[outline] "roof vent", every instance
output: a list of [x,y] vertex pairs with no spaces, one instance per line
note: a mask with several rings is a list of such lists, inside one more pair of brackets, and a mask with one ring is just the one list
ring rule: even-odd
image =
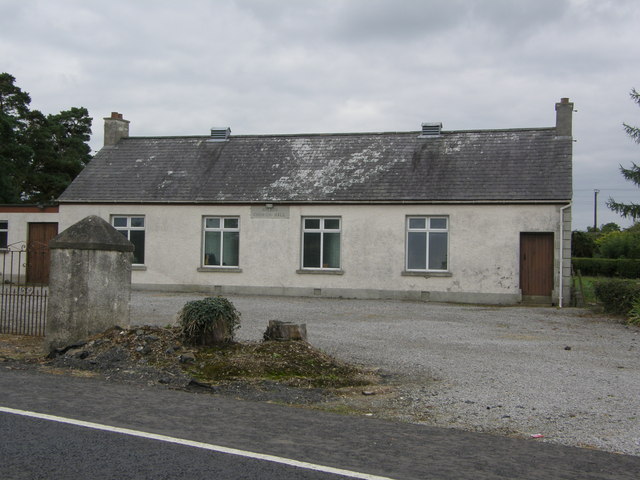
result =
[[230,136],[231,130],[229,127],[212,127],[211,130],[211,140],[220,141],[224,141],[228,140],[229,136]]
[[435,137],[440,136],[442,127],[442,123],[422,123],[421,137]]

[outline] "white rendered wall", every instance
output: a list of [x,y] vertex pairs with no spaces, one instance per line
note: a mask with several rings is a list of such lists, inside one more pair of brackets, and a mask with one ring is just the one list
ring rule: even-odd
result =
[[[555,241],[554,296],[557,302],[560,240],[560,205],[311,205],[275,206],[278,211],[288,211],[288,218],[253,218],[250,206],[108,205],[64,205],[60,206],[60,231],[92,213],[109,221],[112,215],[144,215],[146,227],[145,268],[133,271],[133,284],[146,288],[189,289],[213,292],[318,295],[370,298],[404,298],[492,303],[515,303],[520,300],[519,277],[520,232],[553,232]],[[449,277],[403,275],[405,259],[405,223],[408,215],[433,215],[449,217]],[[342,219],[341,256],[342,274],[300,274],[301,220],[305,216],[336,216]],[[203,216],[238,216],[240,220],[240,272],[201,271],[202,221]],[[570,212],[565,211],[565,228],[570,233]],[[569,299],[567,287],[563,296]]]
[[[59,213],[48,208],[38,212],[30,211],[32,208],[24,208],[24,211],[13,211],[3,212],[3,207],[0,205],[0,220],[8,222],[7,242],[9,249],[14,250],[25,248],[28,240],[28,223],[58,223],[59,217]],[[0,279],[0,281],[9,280],[9,272],[13,272],[14,276],[18,275],[23,276],[26,274],[26,253],[18,257],[17,253],[12,256],[6,253],[6,250],[0,249],[0,274],[4,271],[8,278],[4,279]],[[8,264],[11,257],[13,261],[13,265]],[[8,207],[12,210],[19,209]],[[61,231],[59,226],[57,231]]]
[[0,206],[0,220],[8,221],[8,245],[14,244],[27,241],[28,233],[28,223],[58,223],[59,214],[56,212],[3,212]]

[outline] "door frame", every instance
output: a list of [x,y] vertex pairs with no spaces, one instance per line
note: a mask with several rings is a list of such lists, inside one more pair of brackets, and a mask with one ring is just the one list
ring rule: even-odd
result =
[[49,280],[50,266],[50,251],[48,245],[49,241],[58,234],[58,222],[28,222],[27,227],[27,247],[26,270],[26,282],[32,284],[48,284]]
[[554,267],[555,257],[555,232],[520,232],[519,268],[520,266],[519,285],[521,290],[523,303],[540,303],[551,304],[555,283]]

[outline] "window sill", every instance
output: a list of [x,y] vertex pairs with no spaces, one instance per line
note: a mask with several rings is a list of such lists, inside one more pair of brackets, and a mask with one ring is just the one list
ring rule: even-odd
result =
[[137,265],[133,264],[131,268],[133,272],[134,271],[145,271],[147,270],[147,266],[141,264]]
[[295,271],[298,274],[318,274],[339,275],[343,275],[344,271],[340,269],[300,269]]
[[426,278],[437,277],[451,277],[454,275],[450,272],[430,271],[405,271],[400,272],[402,276],[418,276]]
[[235,267],[222,267],[210,266],[208,267],[200,267],[196,270],[199,272],[208,273],[241,273],[242,269]]

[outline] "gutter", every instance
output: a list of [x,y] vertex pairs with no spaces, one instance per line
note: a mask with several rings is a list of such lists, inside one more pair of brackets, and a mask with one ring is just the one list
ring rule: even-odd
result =
[[265,200],[148,200],[119,199],[115,200],[67,200],[63,199],[58,202],[64,204],[102,205],[117,204],[140,205],[238,205],[245,206],[270,204],[286,206],[307,205],[554,205],[566,203],[567,199],[533,200],[394,200],[355,200],[351,201],[341,200]]
[[559,296],[558,307],[563,309],[563,295],[564,291],[563,286],[563,262],[564,226],[564,210],[571,207],[572,203],[571,202],[560,209],[560,230],[559,253],[559,270],[558,274],[559,280]]

